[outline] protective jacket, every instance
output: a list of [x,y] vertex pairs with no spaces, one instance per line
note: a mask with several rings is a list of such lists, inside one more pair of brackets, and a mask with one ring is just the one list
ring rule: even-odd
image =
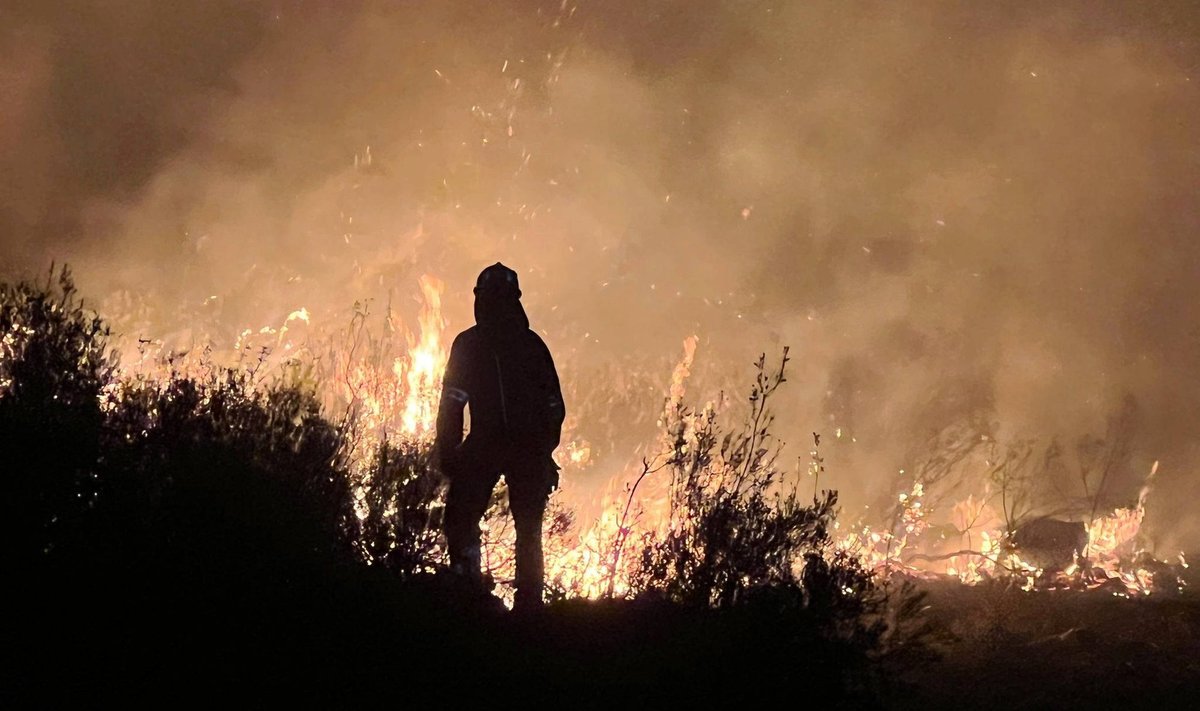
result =
[[[477,325],[459,334],[453,343],[445,374],[437,427],[438,449],[444,463],[453,464],[456,457],[466,454],[493,457],[548,457],[559,444],[565,412],[559,381],[550,352],[541,338],[528,327],[528,321],[518,299],[476,300]],[[466,443],[462,442],[464,405],[470,407],[470,433]]]

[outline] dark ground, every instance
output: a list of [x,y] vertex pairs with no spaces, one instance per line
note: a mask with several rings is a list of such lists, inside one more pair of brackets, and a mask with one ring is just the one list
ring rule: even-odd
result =
[[895,671],[905,688],[888,696],[888,705],[897,708],[1101,708],[1194,707],[1200,688],[1200,596],[1194,589],[1177,596],[1158,595],[1137,599],[1116,598],[1109,592],[1024,592],[998,584],[969,587],[949,583],[925,585],[929,618],[941,639],[931,643],[939,658]]
[[[535,616],[521,617],[465,597],[436,578],[398,585],[383,576],[368,585],[358,575],[354,589],[338,584],[262,590],[261,595],[197,596],[180,587],[124,589],[91,586],[87,580],[61,581],[56,592],[43,591],[7,616],[5,634],[15,658],[5,672],[5,707],[15,702],[46,704],[138,700],[156,703],[207,701],[252,705],[293,701],[341,706],[366,701],[400,705],[441,700],[454,704],[534,702],[580,708],[644,705],[660,700],[681,704],[762,704],[781,691],[852,706],[872,705],[875,692],[860,682],[868,670],[852,673],[854,652],[838,648],[779,618],[745,610],[729,613],[692,609],[662,602],[560,603]],[[65,589],[80,590],[75,606],[60,593]]]
[[[115,587],[65,580],[10,610],[4,635],[15,658],[5,673],[7,701],[63,702],[136,699],[168,703],[202,700],[257,704],[291,700],[342,705],[367,700],[397,702],[444,699],[457,704],[527,700],[586,708],[649,703],[762,705],[778,697],[807,706],[915,708],[1182,707],[1200,688],[1200,596],[1192,593],[1127,601],[1107,593],[1027,593],[997,585],[924,584],[933,657],[918,655],[863,670],[826,643],[785,631],[786,621],[749,611],[718,613],[653,602],[560,603],[536,617],[519,617],[470,600],[434,577],[399,586],[383,577],[367,584],[357,575],[353,587],[335,581],[232,594],[190,594],[186,586]],[[66,588],[80,591],[73,601],[60,593]]]

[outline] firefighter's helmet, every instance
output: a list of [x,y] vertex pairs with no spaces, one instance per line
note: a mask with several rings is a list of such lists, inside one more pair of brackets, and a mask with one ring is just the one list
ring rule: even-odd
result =
[[479,275],[474,291],[477,295],[484,292],[500,295],[511,295],[519,298],[521,294],[519,287],[518,276],[516,272],[501,263],[497,262],[483,270]]

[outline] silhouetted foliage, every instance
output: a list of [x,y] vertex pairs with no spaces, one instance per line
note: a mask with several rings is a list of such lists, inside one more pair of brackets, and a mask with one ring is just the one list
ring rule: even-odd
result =
[[110,498],[101,510],[125,519],[137,519],[170,547],[184,539],[202,547],[229,546],[225,553],[244,559],[254,545],[266,546],[255,553],[285,557],[296,552],[333,556],[350,554],[350,543],[357,530],[352,494],[340,455],[340,437],[337,429],[321,416],[314,396],[288,386],[255,387],[247,373],[213,367],[203,379],[173,375],[164,381],[127,383],[111,408],[107,424],[115,452],[125,460],[104,476],[104,489]]
[[398,441],[394,443],[385,440],[376,452],[370,471],[363,484],[363,503],[366,513],[361,525],[362,529],[360,544],[367,560],[402,575],[411,575],[418,572],[429,572],[441,556],[439,542],[443,510],[441,495],[444,484],[432,465],[432,450],[430,446],[417,442]]
[[788,359],[786,349],[777,372],[768,372],[764,355],[756,364],[756,378],[749,397],[749,415],[740,430],[724,431],[712,407],[695,414],[678,404],[670,425],[671,448],[665,468],[670,476],[670,524],[662,535],[645,540],[632,584],[642,594],[655,593],[688,605],[724,608],[750,603],[803,614],[804,625],[817,625],[838,638],[861,646],[863,652],[874,648],[883,629],[878,613],[882,603],[871,574],[852,556],[834,550],[832,535],[837,499],[836,491],[825,491],[805,506],[793,483],[786,483],[776,465],[778,449],[769,433],[774,420],[768,405],[770,398],[785,381],[784,373]]
[[78,564],[135,567],[193,556],[187,566],[207,559],[216,571],[254,558],[257,564],[271,564],[300,552],[327,555],[346,550],[356,528],[349,485],[341,460],[339,432],[321,416],[314,395],[289,386],[255,386],[249,373],[210,367],[204,376],[169,374],[161,380],[118,378],[114,373],[116,358],[108,351],[108,328],[79,301],[69,271],[63,268],[53,282],[0,287],[0,326],[5,334],[0,363],[0,439],[6,443],[4,541],[7,556],[22,569]]
[[5,463],[0,477],[4,560],[10,566],[28,567],[53,554],[79,527],[81,518],[96,504],[104,418],[100,408],[101,391],[110,380],[114,361],[107,344],[109,332],[97,315],[86,309],[77,294],[69,270],[53,270],[45,283],[0,284],[0,440],[3,444]]

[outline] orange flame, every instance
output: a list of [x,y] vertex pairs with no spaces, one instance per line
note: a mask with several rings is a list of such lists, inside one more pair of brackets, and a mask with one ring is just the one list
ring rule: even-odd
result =
[[[387,339],[361,344],[362,334],[352,331],[353,347],[333,350],[331,371],[314,376],[326,388],[327,402],[345,409],[358,431],[350,466],[358,477],[369,476],[371,451],[386,437],[395,436],[428,443],[434,435],[441,383],[448,355],[442,309],[443,282],[430,274],[419,279],[422,299],[415,332],[404,329],[406,350],[398,355],[389,355]],[[680,415],[699,340],[695,335],[683,341],[682,354],[667,385],[656,454],[647,460],[645,471],[624,469],[610,481],[598,518],[577,535],[546,540],[548,580],[569,594],[586,597],[628,594],[632,569],[630,549],[671,525],[671,477],[652,475],[654,464],[680,437],[687,441],[693,421]],[[908,491],[897,494],[895,518],[884,527],[859,526],[840,536],[835,549],[857,555],[866,567],[882,575],[897,573],[919,576],[945,575],[970,585],[1005,574],[1024,579],[1026,588],[1044,584],[1042,571],[1021,560],[1010,544],[985,490],[981,498],[969,496],[952,507],[949,523],[962,540],[958,551],[944,559],[921,560],[912,550],[930,525],[923,484],[916,480]],[[1154,576],[1138,563],[1137,539],[1145,514],[1145,502],[1158,466],[1156,462],[1134,506],[1095,518],[1087,525],[1088,545],[1076,565],[1061,573],[1051,585],[1094,587],[1118,583],[1129,595],[1150,593]],[[312,344],[294,342],[312,322],[309,310],[300,306],[278,326],[243,329],[229,354],[239,363],[249,354],[265,360],[274,348],[276,362],[296,357]],[[126,350],[121,375],[145,380],[152,369],[183,373],[207,366],[210,350],[196,350],[187,357],[155,350],[144,342]],[[496,578],[511,577],[514,531],[506,520],[497,530],[485,531],[485,558]],[[563,469],[564,482],[593,464],[591,444],[569,437],[570,424],[556,456]],[[119,380],[101,395],[109,407],[124,395]],[[11,342],[11,333],[0,339],[0,350]]]
[[401,420],[401,432],[407,437],[421,439],[429,438],[434,434],[441,383],[448,355],[443,345],[443,334],[445,322],[441,315],[441,298],[444,288],[443,281],[429,275],[423,275],[419,281],[424,298],[424,303],[419,317],[420,337],[414,341],[410,335],[408,357],[396,359],[394,366],[397,379],[406,382],[405,396]]

